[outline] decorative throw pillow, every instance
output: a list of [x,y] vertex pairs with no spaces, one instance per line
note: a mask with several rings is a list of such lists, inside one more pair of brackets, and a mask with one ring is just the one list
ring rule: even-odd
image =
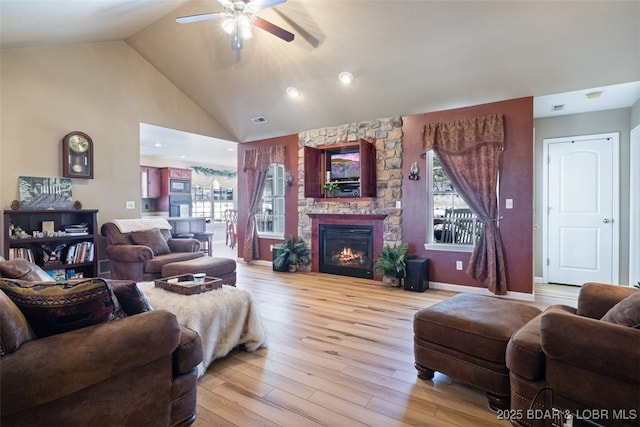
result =
[[640,292],[636,292],[619,302],[608,311],[600,320],[604,321],[620,325],[640,329]]
[[4,292],[0,291],[0,355],[4,355],[16,351],[21,344],[35,339],[35,335],[25,317],[19,309]]
[[31,326],[36,336],[40,338],[81,328],[108,321],[114,312],[114,302],[105,279],[94,278],[82,280],[65,282],[29,282],[20,280],[0,279],[0,288],[20,309]]
[[21,258],[17,258],[15,259],[7,260],[0,263],[0,268],[1,276],[4,277],[24,280],[33,281],[51,281],[52,279],[44,270],[37,265]]
[[140,290],[135,282],[123,280],[110,280],[108,281],[125,313],[129,316],[153,310],[144,294]]
[[153,229],[130,232],[130,237],[134,244],[148,246],[153,251],[154,255],[170,254],[170,249],[166,240],[159,229],[155,228]]

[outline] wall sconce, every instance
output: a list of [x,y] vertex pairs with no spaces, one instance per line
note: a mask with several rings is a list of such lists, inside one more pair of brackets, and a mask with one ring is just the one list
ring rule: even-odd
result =
[[289,172],[287,172],[285,178],[285,184],[289,187],[293,185],[294,181],[294,176]]
[[420,179],[419,174],[419,168],[417,164],[417,162],[413,162],[410,167],[409,172],[409,180],[418,180]]

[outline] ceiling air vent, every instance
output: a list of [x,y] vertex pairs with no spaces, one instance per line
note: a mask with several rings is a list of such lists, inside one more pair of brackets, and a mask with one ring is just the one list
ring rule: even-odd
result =
[[552,111],[560,111],[564,109],[565,105],[563,104],[552,105]]
[[263,116],[259,116],[257,117],[251,118],[251,121],[255,124],[261,124],[266,122],[267,121]]

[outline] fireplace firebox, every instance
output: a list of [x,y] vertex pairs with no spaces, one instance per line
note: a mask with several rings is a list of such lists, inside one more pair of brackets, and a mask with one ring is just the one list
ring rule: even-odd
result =
[[355,277],[373,279],[373,226],[319,224],[319,271],[321,272]]

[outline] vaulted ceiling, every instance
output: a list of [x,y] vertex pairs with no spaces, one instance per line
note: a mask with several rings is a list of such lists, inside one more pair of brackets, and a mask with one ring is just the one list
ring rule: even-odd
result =
[[[526,96],[540,96],[600,87],[640,80],[640,1],[541,2],[537,1],[512,1],[294,0],[257,12],[259,16],[294,33],[296,39],[289,44],[258,28],[240,51],[230,49],[230,36],[222,31],[218,20],[179,25],[175,17],[223,10],[217,0],[0,0],[2,49],[58,44],[124,40],[225,128],[229,135],[208,135],[244,142],[377,118],[427,112]],[[356,79],[348,87],[337,81],[340,71],[350,71]],[[301,94],[296,98],[287,97],[286,87],[295,86]],[[251,118],[264,117],[266,122],[254,125]]]

